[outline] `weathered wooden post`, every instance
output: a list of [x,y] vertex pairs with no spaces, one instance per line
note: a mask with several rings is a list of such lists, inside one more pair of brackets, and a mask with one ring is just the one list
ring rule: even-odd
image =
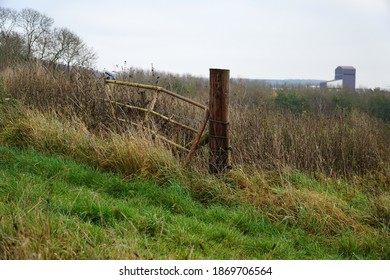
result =
[[209,126],[209,173],[214,174],[220,174],[225,172],[230,169],[229,154],[230,145],[229,142],[229,118],[228,114],[229,98],[229,93],[230,71],[222,69],[210,69],[210,90],[209,109],[210,113]]

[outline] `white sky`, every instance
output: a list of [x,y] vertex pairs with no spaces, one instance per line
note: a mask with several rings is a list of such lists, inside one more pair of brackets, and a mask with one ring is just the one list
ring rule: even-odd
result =
[[152,63],[157,70],[182,74],[186,73],[208,77],[209,68],[230,68],[232,77],[267,79],[334,79],[334,69],[340,65],[351,65],[357,69],[357,86],[367,87],[390,86],[390,0],[209,0],[155,0],[83,0],[0,0],[1,6],[19,10],[26,7],[35,9],[53,18],[57,27],[67,27],[77,34],[96,51],[99,57],[97,67],[101,70],[116,70],[115,65],[123,66],[127,60],[127,67],[150,69]]

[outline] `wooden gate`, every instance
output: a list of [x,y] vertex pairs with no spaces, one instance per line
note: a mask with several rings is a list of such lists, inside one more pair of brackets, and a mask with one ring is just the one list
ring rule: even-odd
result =
[[[229,70],[215,69],[210,69],[210,95],[209,106],[200,103],[166,89],[158,86],[115,80],[104,80],[107,84],[130,87],[152,91],[152,98],[145,107],[127,104],[110,99],[104,99],[104,101],[116,106],[139,111],[144,113],[144,124],[148,121],[151,115],[159,118],[183,129],[185,129],[195,134],[192,143],[190,147],[186,147],[179,143],[173,141],[151,129],[139,123],[132,123],[133,125],[142,126],[149,131],[152,135],[177,148],[187,152],[185,165],[188,165],[192,157],[198,146],[199,142],[210,119],[209,130],[209,172],[215,174],[223,173],[231,168],[230,157],[229,124],[228,115],[229,91]],[[156,111],[155,107],[161,92],[167,95],[203,110],[203,116],[201,121],[199,127],[193,127],[176,120],[172,117],[163,114]]]

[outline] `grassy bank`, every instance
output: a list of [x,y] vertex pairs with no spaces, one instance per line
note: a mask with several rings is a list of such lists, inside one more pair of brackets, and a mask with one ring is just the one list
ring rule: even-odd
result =
[[[272,221],[260,210],[244,202],[231,206],[215,203],[206,206],[196,201],[186,189],[175,183],[162,187],[155,182],[141,179],[124,180],[114,174],[100,172],[90,167],[59,157],[44,155],[32,150],[16,150],[2,145],[0,149],[0,189],[0,255],[2,259],[251,259],[255,258],[276,259],[389,259],[389,237],[385,233],[366,226],[357,231],[350,227],[331,236],[322,231],[314,233],[299,224],[291,224],[288,218],[279,222]],[[302,180],[311,180],[301,174],[296,174]],[[327,196],[316,191],[314,196]]]
[[63,119],[52,113],[43,114],[35,110],[28,109],[9,99],[2,99],[0,134],[0,258],[5,259],[250,259],[258,258],[273,259],[390,259],[388,176],[383,171],[347,179],[333,178],[317,173],[310,175],[291,169],[268,171],[258,170],[250,175],[237,167],[225,176],[218,178],[182,168],[179,162],[165,149],[130,135],[107,134],[100,136],[89,132],[81,121]]

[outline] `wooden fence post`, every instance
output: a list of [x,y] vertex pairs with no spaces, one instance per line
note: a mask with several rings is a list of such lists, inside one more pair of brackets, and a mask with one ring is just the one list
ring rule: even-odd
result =
[[209,173],[214,174],[220,174],[225,172],[231,168],[229,160],[230,149],[229,138],[229,120],[228,115],[229,97],[229,93],[230,71],[222,69],[210,69],[210,90],[209,109],[210,113],[209,126]]

